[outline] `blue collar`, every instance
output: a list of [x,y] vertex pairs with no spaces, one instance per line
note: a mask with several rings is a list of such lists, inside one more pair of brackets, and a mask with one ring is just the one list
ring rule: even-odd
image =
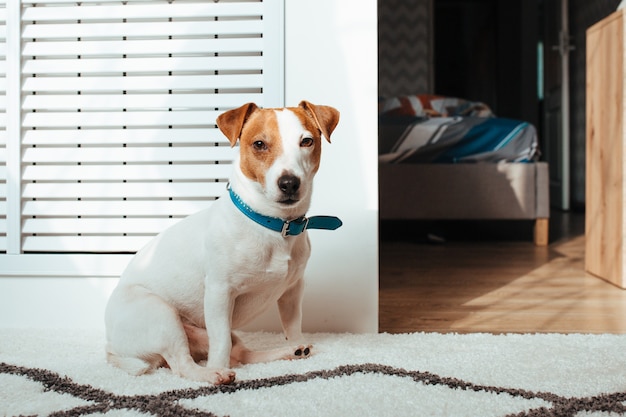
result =
[[333,216],[319,216],[307,217],[303,216],[299,218],[289,221],[274,217],[266,216],[256,212],[243,201],[240,196],[235,193],[229,185],[228,188],[231,199],[235,206],[245,215],[256,223],[274,231],[282,233],[282,237],[299,235],[307,229],[319,229],[334,230],[338,228],[342,225],[342,221],[338,218]]

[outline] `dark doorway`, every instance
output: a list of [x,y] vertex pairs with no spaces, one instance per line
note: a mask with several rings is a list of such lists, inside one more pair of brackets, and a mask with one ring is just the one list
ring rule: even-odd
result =
[[521,119],[537,125],[539,121],[539,106],[537,89],[538,2],[525,0],[434,0],[434,53],[435,93],[485,102],[493,109],[497,116]]

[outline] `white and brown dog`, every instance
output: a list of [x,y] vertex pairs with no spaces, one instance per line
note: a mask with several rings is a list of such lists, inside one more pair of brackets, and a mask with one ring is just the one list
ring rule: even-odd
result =
[[[234,147],[239,139],[240,148],[228,189],[229,196],[218,199],[210,208],[188,217],[162,232],[135,255],[122,275],[119,283],[109,299],[105,314],[108,362],[138,376],[160,366],[169,366],[173,372],[186,378],[218,384],[231,383],[236,375],[230,368],[237,364],[303,358],[310,354],[311,346],[304,343],[301,328],[301,303],[303,291],[303,273],[311,250],[306,228],[336,229],[342,223],[335,217],[304,217],[310,205],[313,178],[320,165],[322,135],[328,141],[340,118],[336,109],[303,101],[296,108],[260,109],[253,102],[218,116],[217,125]],[[232,331],[250,322],[273,303],[277,303],[284,333],[291,346],[262,352],[248,350]],[[206,367],[196,363],[207,360]]]

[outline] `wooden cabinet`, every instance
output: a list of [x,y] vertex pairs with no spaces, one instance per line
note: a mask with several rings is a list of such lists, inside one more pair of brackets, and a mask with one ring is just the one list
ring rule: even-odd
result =
[[624,57],[624,11],[617,11],[588,29],[587,33],[586,70],[586,217],[585,270],[622,288],[626,288],[626,248],[624,240],[626,233],[625,217],[626,213],[626,168],[624,112],[624,78],[625,74]]

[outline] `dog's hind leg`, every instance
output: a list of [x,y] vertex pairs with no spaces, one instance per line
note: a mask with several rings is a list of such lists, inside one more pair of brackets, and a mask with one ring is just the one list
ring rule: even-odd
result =
[[107,307],[107,358],[109,362],[135,375],[148,372],[166,363],[174,373],[188,379],[215,384],[224,384],[233,382],[236,374],[228,369],[211,369],[198,365],[191,356],[187,335],[182,322],[176,310],[163,299],[143,287],[130,286],[113,293]]
[[312,351],[312,345],[302,345],[278,348],[264,351],[254,351],[247,348],[240,339],[234,333],[231,335],[233,344],[231,352],[231,367],[235,364],[247,364],[269,362],[277,360],[285,360],[302,359],[311,355]]

